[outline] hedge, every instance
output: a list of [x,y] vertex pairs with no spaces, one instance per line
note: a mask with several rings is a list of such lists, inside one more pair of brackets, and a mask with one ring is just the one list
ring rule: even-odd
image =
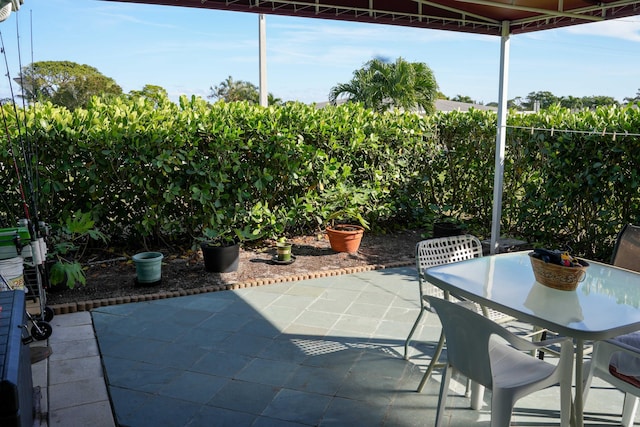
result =
[[[41,162],[31,165],[40,217],[51,224],[62,223],[74,211],[88,212],[111,241],[139,245],[152,242],[193,242],[207,228],[222,231],[238,229],[248,236],[271,237],[318,232],[338,209],[361,214],[374,231],[389,232],[401,227],[427,228],[443,215],[464,221],[475,235],[489,237],[493,194],[496,115],[492,112],[478,111],[442,113],[426,117],[401,112],[375,113],[354,104],[322,108],[296,103],[265,108],[246,103],[209,103],[199,98],[181,98],[179,104],[124,97],[105,101],[95,97],[86,109],[68,110],[49,104],[38,104],[16,114],[10,105],[3,106],[9,135],[0,141],[1,176],[0,183],[4,208],[0,212],[0,222],[11,227],[23,215],[11,153],[17,157],[24,186],[29,188],[19,146],[30,146]],[[615,107],[576,112],[556,107],[532,115],[510,114],[508,122],[502,228],[503,234],[548,247],[571,247],[574,252],[597,259],[607,259],[617,230],[626,222],[640,222],[640,197],[638,190],[640,111],[635,107]]]

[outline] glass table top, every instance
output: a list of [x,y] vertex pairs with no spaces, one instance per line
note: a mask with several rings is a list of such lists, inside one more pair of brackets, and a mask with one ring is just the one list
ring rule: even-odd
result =
[[564,291],[550,288],[536,282],[527,251],[476,258],[465,261],[428,268],[424,272],[431,283],[454,294],[477,302],[537,325],[550,328],[570,336],[587,339],[602,339],[640,329],[640,274],[601,263],[591,261],[585,277],[575,291]]

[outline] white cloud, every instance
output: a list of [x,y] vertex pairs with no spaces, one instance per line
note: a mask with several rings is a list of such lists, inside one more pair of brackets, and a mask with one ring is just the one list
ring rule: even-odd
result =
[[568,32],[575,34],[588,35],[621,39],[633,42],[640,42],[640,20],[639,16],[634,18],[630,18],[593,23],[574,26],[567,29]]
[[480,40],[491,41],[493,37],[449,31],[444,31],[375,24],[343,22],[329,22],[315,19],[312,25],[299,24],[300,18],[288,18],[291,22],[295,19],[296,23],[279,21],[274,18],[274,22],[270,21],[271,17],[267,17],[267,34],[269,38],[269,28],[273,29],[290,39],[299,43],[319,43],[324,44],[332,42],[341,43],[364,43],[368,44],[379,43],[391,44],[398,43],[405,43],[409,40],[414,43],[432,43],[447,40],[476,41]]

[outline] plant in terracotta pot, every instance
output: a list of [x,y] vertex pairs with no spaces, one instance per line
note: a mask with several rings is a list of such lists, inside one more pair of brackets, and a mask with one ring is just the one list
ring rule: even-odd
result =
[[327,207],[331,212],[327,219],[326,230],[332,249],[337,252],[343,252],[354,253],[358,251],[365,229],[369,229],[369,225],[364,216],[364,212],[367,207],[370,200],[371,190],[359,188],[348,188],[345,184],[340,184],[334,189],[326,192],[328,202]]

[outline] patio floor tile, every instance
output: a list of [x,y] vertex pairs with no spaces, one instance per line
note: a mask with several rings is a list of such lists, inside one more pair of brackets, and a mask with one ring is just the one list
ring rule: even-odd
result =
[[[415,332],[407,361],[403,359],[404,341],[420,310],[415,270],[411,267],[397,268],[152,301],[96,308],[92,315],[113,409],[119,424],[134,427],[162,425],[189,426],[278,427],[371,425],[401,427],[432,425],[434,420],[441,372],[437,369],[422,393],[415,393],[441,330],[436,316],[426,315]],[[515,407],[513,423],[519,425],[559,425],[558,389],[552,388],[522,399]],[[464,378],[453,377],[454,391],[448,401],[444,426],[489,425],[489,392],[485,396],[486,405],[479,411],[469,410],[469,401],[464,395]],[[616,424],[621,412],[622,394],[599,383],[587,402],[588,426]],[[59,361],[51,361],[53,380],[62,381]],[[101,372],[89,361],[85,370],[100,378]],[[78,335],[72,331],[65,335],[69,340]]]

